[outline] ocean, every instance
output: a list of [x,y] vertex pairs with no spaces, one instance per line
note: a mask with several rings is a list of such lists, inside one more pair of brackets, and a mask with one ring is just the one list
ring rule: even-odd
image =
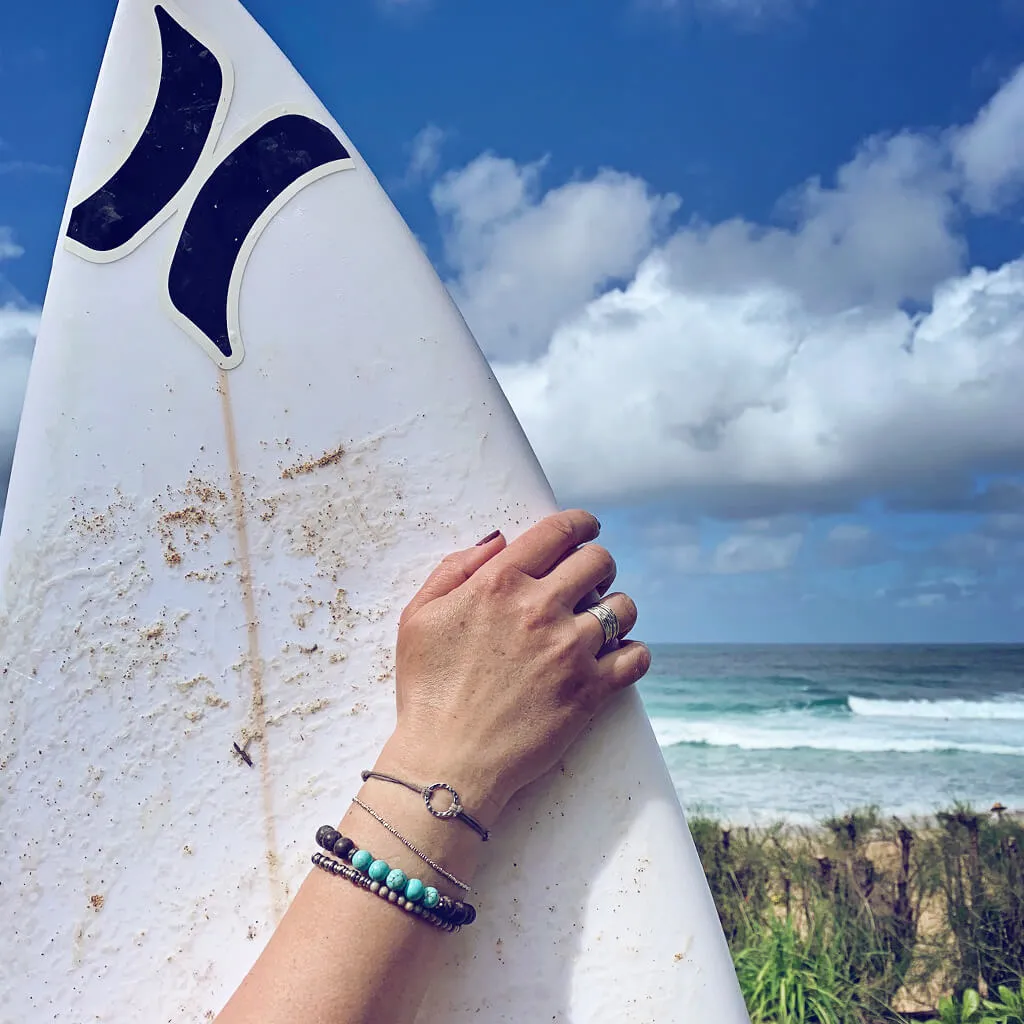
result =
[[986,810],[996,799],[1011,809],[1024,809],[1024,646],[750,646],[652,645],[653,666],[639,688],[686,811],[713,813],[738,824],[759,824],[781,819],[806,824],[860,806],[875,805],[888,814],[926,815],[960,800]]

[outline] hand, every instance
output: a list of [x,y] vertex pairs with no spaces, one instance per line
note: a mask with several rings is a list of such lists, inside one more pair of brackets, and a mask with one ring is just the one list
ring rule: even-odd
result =
[[[625,641],[599,657],[605,638],[599,621],[582,610],[609,587],[617,571],[611,555],[602,547],[586,543],[598,535],[600,523],[585,511],[571,511],[549,516],[509,545],[500,535],[487,543],[446,557],[402,614],[397,645],[397,727],[378,764],[421,782],[445,781],[456,787],[466,808],[490,824],[514,793],[552,767],[596,712],[616,693],[638,681],[650,667],[650,653],[643,644]],[[616,612],[623,635],[636,623],[636,606],[625,594],[612,594],[603,600]]]

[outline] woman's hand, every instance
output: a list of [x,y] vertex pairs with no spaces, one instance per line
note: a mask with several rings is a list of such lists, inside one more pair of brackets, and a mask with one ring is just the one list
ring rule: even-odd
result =
[[[590,544],[601,528],[596,519],[584,511],[571,511],[549,516],[509,545],[500,535],[477,547],[447,556],[402,614],[397,647],[398,726],[377,765],[423,781],[445,781],[456,787],[466,808],[490,824],[514,793],[552,767],[591,718],[613,694],[637,682],[650,667],[650,654],[644,645],[627,641],[599,656],[605,640],[601,625],[594,615],[581,611],[609,587],[615,575],[615,562],[604,548]],[[636,623],[636,606],[625,594],[612,594],[602,600],[614,610],[624,635]]]

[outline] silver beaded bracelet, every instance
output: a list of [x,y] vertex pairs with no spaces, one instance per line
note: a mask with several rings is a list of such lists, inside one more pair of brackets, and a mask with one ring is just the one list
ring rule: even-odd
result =
[[426,855],[401,834],[395,827],[357,797],[352,802],[371,816],[412,852],[428,865],[439,875],[463,891],[470,892],[471,887],[457,878]]

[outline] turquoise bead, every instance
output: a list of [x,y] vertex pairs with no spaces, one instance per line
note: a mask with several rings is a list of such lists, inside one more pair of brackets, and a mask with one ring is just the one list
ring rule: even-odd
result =
[[412,878],[407,881],[404,894],[407,899],[415,903],[417,903],[425,897],[426,890],[421,880],[416,878]]
[[387,875],[385,884],[390,889],[402,895],[408,881],[407,875],[400,869],[394,867]]
[[423,905],[428,908],[433,908],[438,905],[440,898],[440,894],[438,890],[431,886],[427,886],[424,890],[422,900]]
[[391,869],[387,862],[380,860],[374,860],[370,865],[367,871],[368,876],[374,881],[383,882],[387,877]]
[[360,849],[353,854],[351,860],[352,866],[361,872],[365,872],[374,861],[373,855],[367,850]]

